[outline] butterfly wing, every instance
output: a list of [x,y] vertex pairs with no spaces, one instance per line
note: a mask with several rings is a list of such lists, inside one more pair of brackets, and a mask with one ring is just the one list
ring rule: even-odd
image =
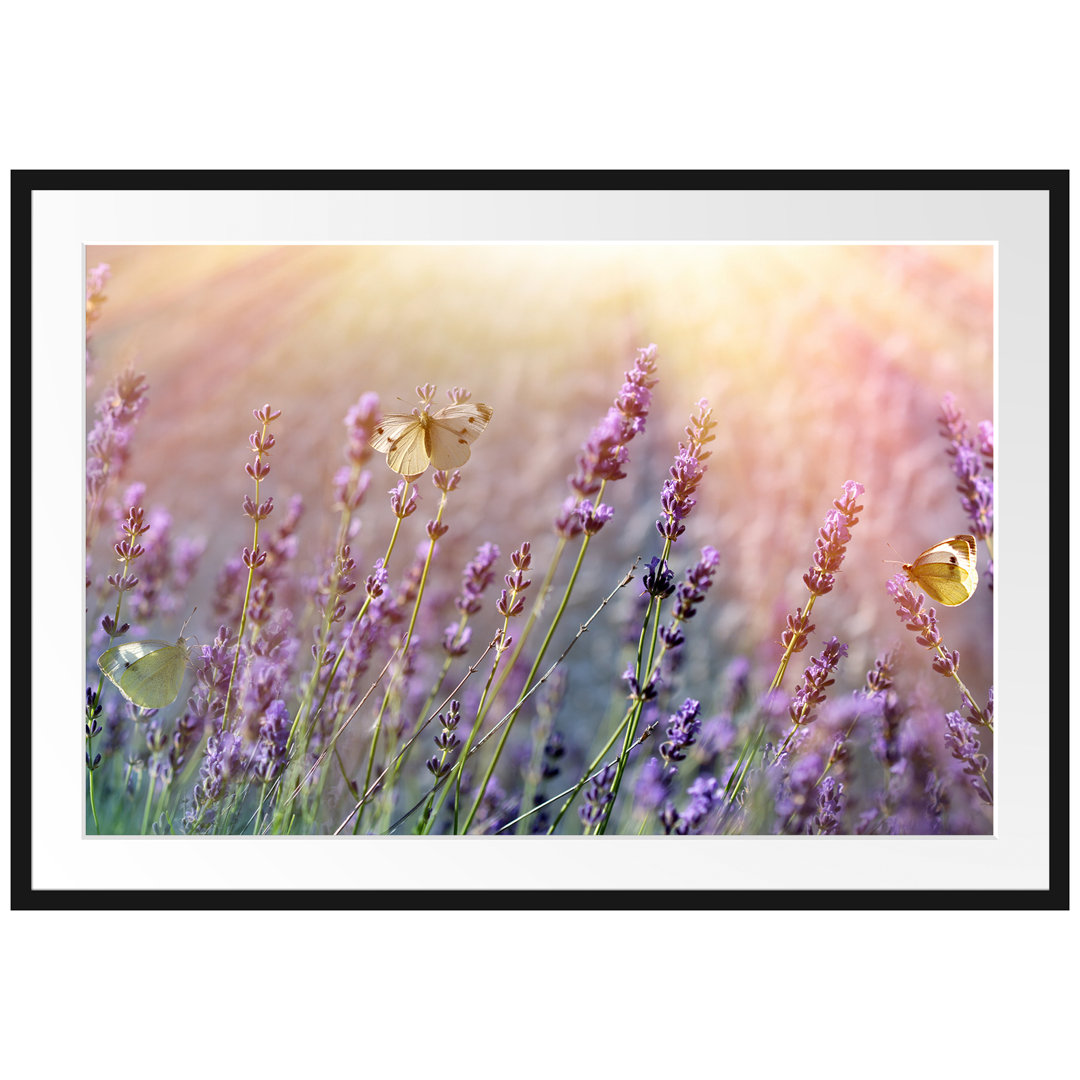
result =
[[176,699],[182,685],[188,660],[188,652],[181,638],[176,644],[153,638],[141,641],[127,642],[108,649],[97,660],[101,670],[129,701],[143,708],[162,708]]
[[397,439],[392,442],[387,454],[387,462],[390,468],[408,478],[417,477],[425,471],[429,463],[430,458],[427,442],[427,430],[425,424],[418,420]]
[[411,414],[403,414],[397,413],[384,416],[374,431],[368,444],[381,453],[387,453],[391,448],[410,428],[419,423],[417,415]]
[[469,446],[485,428],[493,413],[492,407],[482,403],[460,403],[445,407],[432,416],[429,425],[430,458],[436,468],[447,470],[461,467],[469,458],[471,452]]
[[387,464],[394,471],[408,477],[418,476],[424,472],[429,462],[426,434],[430,419],[415,414],[390,414],[384,417],[375,430],[369,442],[374,449],[387,455]]

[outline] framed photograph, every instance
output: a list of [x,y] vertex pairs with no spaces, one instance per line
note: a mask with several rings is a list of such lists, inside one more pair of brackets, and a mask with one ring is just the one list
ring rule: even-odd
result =
[[29,469],[15,469],[15,504],[30,506],[29,548],[13,545],[14,632],[25,677],[13,686],[13,907],[408,907],[1057,908],[1068,907],[1068,728],[1050,724],[1049,653],[1067,659],[1067,636],[1048,635],[1052,592],[1019,573],[1020,548],[1049,560],[1068,524],[1064,461],[1049,454],[1050,429],[1067,423],[1068,173],[1067,172],[157,172],[13,173],[13,402],[30,401]]

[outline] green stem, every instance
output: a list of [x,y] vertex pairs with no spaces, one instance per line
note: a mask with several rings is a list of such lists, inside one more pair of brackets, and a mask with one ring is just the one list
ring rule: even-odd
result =
[[147,772],[147,793],[141,829],[141,835],[146,835],[151,813],[155,784],[153,775],[148,763]]
[[[401,644],[401,666],[403,671],[408,662],[408,650],[417,619],[437,539],[433,537],[429,541],[429,546],[425,560],[408,628]],[[375,753],[381,730],[383,717],[394,688],[394,676],[392,675],[387,685],[382,703],[378,712],[370,744],[363,790],[367,791],[373,770]],[[435,526],[439,525],[447,503],[447,491],[443,490],[435,520]],[[353,832],[358,832],[366,803],[362,802],[357,813]]]
[[[89,763],[89,794],[92,814],[97,834],[101,832],[96,810],[94,790],[94,775],[92,743],[93,736],[87,734],[87,752]],[[113,630],[120,626],[120,615],[123,598],[123,590],[118,589],[116,606],[113,619]],[[100,702],[105,680],[104,672],[99,670],[99,680],[97,689],[94,695],[92,709],[95,710]],[[126,578],[132,561],[131,557],[120,557],[119,561],[124,565],[120,575],[121,580]],[[109,635],[109,646],[110,648],[117,635],[110,630]],[[96,717],[91,717],[88,722],[89,726],[93,727]]]
[[267,786],[264,782],[260,787],[260,792],[256,816],[252,832],[252,835],[258,835],[261,826]]
[[[628,709],[623,719],[614,731],[602,750],[597,754],[574,788],[569,790],[569,796],[557,814],[547,831],[547,835],[552,835],[566,813],[584,786],[604,769],[598,767],[605,759],[618,737],[627,727],[630,721],[632,709]],[[550,801],[561,797],[561,794]]]
[[[475,719],[462,751],[460,760],[464,760],[480,729],[485,710],[484,706],[502,656],[501,643],[506,640],[509,618],[504,616],[504,624],[500,632],[491,671],[483,690]],[[456,836],[459,830],[459,815],[461,800],[461,783],[464,769],[457,769],[455,785],[453,827]],[[428,827],[429,831],[434,817],[429,818]],[[444,790],[443,800],[447,797]],[[514,602],[512,594],[510,603]]]
[[[374,682],[331,737],[327,745],[320,753],[309,769],[293,783],[291,793],[278,805],[273,824],[274,831],[280,831],[278,827],[284,820],[284,814],[298,796],[304,784],[314,771],[321,766],[330,752],[335,749],[337,740],[352,720],[364,706],[370,696],[377,688],[396,656],[396,648],[387,660]],[[274,781],[274,792],[291,784],[297,770],[293,770],[284,774]],[[358,802],[342,826],[351,820],[352,815],[359,806]],[[354,783],[346,778],[346,783],[350,791],[354,790]],[[385,774],[385,772],[376,780],[377,784]]]
[[[321,673],[322,661],[328,641],[328,629],[320,646],[320,652],[303,698],[297,709],[286,742],[286,752],[291,748],[302,733],[305,747],[314,729],[314,725],[324,706],[335,676],[346,651],[344,645],[340,648],[330,671],[326,677],[325,684],[317,706],[312,711],[311,706]],[[300,785],[311,772],[310,768],[303,776],[303,762],[293,754],[283,779],[283,786],[294,790],[284,805],[291,805],[299,792]],[[387,569],[393,552],[403,519],[400,515],[396,520],[382,564],[382,569]],[[371,604],[372,596],[368,594],[352,622],[349,633],[356,632],[363,617]],[[280,834],[285,824],[283,811],[279,810],[273,818],[273,831]],[[332,746],[351,718],[351,714],[331,740]]]
[[[735,799],[741,790],[751,765],[759,749],[766,730],[766,723],[762,721],[753,736],[744,744],[734,770],[725,789],[725,798],[730,803]],[[768,691],[768,695],[779,689],[791,657],[802,635],[794,634],[786,647]],[[806,607],[802,614],[802,622],[807,625],[817,594],[811,592]]]
[[[531,685],[568,603],[572,591],[583,562],[591,538],[587,533],[583,538],[576,562],[556,613],[525,681],[526,688]],[[516,718],[521,708],[520,702],[510,714],[485,774],[478,792],[462,831],[467,832],[477,812]],[[464,757],[459,763],[459,767],[464,765]]]
[[[93,741],[94,736],[87,731],[86,738],[88,769],[89,799],[96,832],[99,836],[101,831],[95,804],[94,784]],[[90,719],[87,726],[92,727],[95,721]],[[93,706],[87,711],[93,711]],[[100,694],[100,684],[98,693]],[[99,699],[95,697],[95,702]]]
[[547,599],[556,572],[567,542],[566,537],[560,537],[553,554],[545,578],[537,592],[524,628],[519,634],[509,663],[505,666],[484,710],[485,714],[497,697],[509,675],[515,666]]
[[262,431],[256,454],[256,469],[248,474],[253,476],[255,484],[255,508],[252,514],[254,521],[253,545],[248,565],[248,574],[235,652],[220,726],[223,732],[228,730],[228,717],[234,683],[238,667],[241,645],[244,634],[254,577],[256,563],[259,553],[258,547],[260,519],[259,513],[260,499],[260,486],[259,467],[262,463],[263,455],[269,453],[269,449],[261,446],[266,440],[270,419],[262,419]]
[[[606,831],[619,790],[645,700],[644,696],[639,696],[633,703],[625,733],[623,746],[616,769],[616,774],[610,789],[611,797],[604,807],[601,819],[597,824],[594,831],[594,835],[603,835]],[[659,623],[659,612],[661,600],[654,597],[655,610],[650,641],[649,661],[644,670],[651,676],[653,670],[652,663],[655,652]],[[643,694],[648,683],[643,684],[639,683],[639,689]],[[654,604],[650,604],[649,615],[652,615]],[[642,669],[639,661],[638,672]]]
[[[325,685],[317,706],[312,712],[309,705],[320,677],[322,659],[328,641],[324,641],[312,677],[305,692],[305,697],[297,711],[286,745],[287,748],[291,746],[299,727],[306,706],[309,711],[306,734],[310,735],[313,726],[324,705],[336,673],[345,654],[344,646],[339,650],[331,669],[325,680]],[[403,519],[396,516],[395,525],[382,564],[383,570],[388,569],[391,555],[394,549]],[[368,594],[352,622],[350,633],[355,632],[371,603],[372,597]]]
[[[604,598],[588,619],[579,628],[577,632],[560,655],[535,684],[526,688],[511,710],[486,733],[476,744],[469,753],[474,754],[522,707],[526,700],[542,686],[562,661],[569,655],[570,651],[618,590],[628,584],[632,579],[639,559],[636,559],[631,569],[609,594]],[[429,794],[437,790],[443,781],[438,781],[429,792],[409,810],[399,817],[391,826],[389,832],[393,831],[425,803]],[[469,674],[476,670],[483,659],[482,655],[447,699],[454,696]],[[357,808],[354,808],[334,833],[336,835],[341,832]],[[497,645],[497,640],[492,640],[485,653]],[[461,761],[454,768],[461,766]]]
[[[646,613],[639,639],[636,675],[639,694],[643,696],[652,682],[655,669],[653,665],[659,628],[662,597],[654,596]],[[624,739],[624,743],[611,788],[611,797],[604,807],[601,819],[596,826],[594,835],[603,835],[606,831],[620,786],[645,699],[640,695],[634,702]],[[651,619],[652,625],[648,662],[642,666],[642,644]],[[660,560],[661,566],[666,566],[673,539],[667,536]]]
[[[794,634],[786,647],[773,680],[768,692],[776,691],[780,686],[790,659],[802,635]],[[804,624],[808,624],[817,594],[811,592],[807,605],[802,614],[802,620]]]
[[533,747],[524,777],[524,784],[520,807],[525,808],[533,801],[542,781],[542,776],[544,753],[553,728],[554,718],[554,711],[540,701],[537,708],[539,720],[534,732]]
[[936,645],[936,650],[951,669],[950,674],[957,684],[961,694],[977,719],[977,723],[984,727],[992,733],[994,729],[992,722],[988,721],[982,711],[976,703],[972,695],[957,673],[957,669],[951,664],[951,659],[944,649],[943,644]]

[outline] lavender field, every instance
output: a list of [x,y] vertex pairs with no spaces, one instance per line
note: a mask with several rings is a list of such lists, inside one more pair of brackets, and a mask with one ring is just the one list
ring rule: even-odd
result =
[[[101,247],[87,249],[86,398],[86,830],[87,834],[860,834],[990,834],[993,830],[993,249],[985,246],[486,246]],[[975,537],[979,583],[964,604],[946,605],[923,593],[899,566],[957,533]]]

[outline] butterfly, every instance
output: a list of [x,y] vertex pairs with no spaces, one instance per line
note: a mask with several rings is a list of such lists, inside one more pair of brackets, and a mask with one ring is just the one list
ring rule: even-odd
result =
[[144,709],[161,708],[172,703],[179,693],[190,661],[190,652],[182,631],[188,625],[186,621],[175,644],[156,639],[127,642],[111,647],[99,656],[97,662],[100,669],[125,697],[134,704]]
[[492,407],[482,403],[454,403],[431,414],[427,402],[409,414],[389,414],[383,417],[370,440],[370,445],[377,451],[386,454],[388,467],[411,480],[419,476],[433,463],[437,469],[448,470],[462,466],[470,457],[469,445],[485,428],[493,413]]
[[903,564],[902,568],[908,579],[919,587],[932,598],[948,606],[956,606],[965,602],[974,594],[978,581],[976,562],[977,555],[975,538],[967,534],[961,534],[944,540],[923,552],[911,563]]

